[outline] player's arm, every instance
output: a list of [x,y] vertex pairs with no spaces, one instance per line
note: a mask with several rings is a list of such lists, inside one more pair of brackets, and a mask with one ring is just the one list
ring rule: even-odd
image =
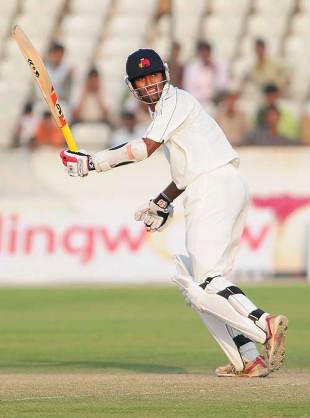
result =
[[161,143],[152,140],[148,138],[144,138],[131,141],[109,149],[107,149],[91,155],[86,152],[74,152],[67,150],[62,151],[60,155],[63,163],[66,167],[70,176],[80,176],[82,177],[87,175],[89,171],[104,172],[123,165],[142,161],[147,158],[160,147]]

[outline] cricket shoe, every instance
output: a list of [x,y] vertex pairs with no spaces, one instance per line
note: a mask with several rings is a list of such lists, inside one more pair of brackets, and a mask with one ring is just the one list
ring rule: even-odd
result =
[[255,360],[245,363],[245,368],[241,371],[236,371],[235,367],[231,364],[224,366],[218,367],[215,371],[216,375],[219,377],[263,377],[267,376],[269,374],[269,370],[267,365],[265,361],[262,356],[258,356]]
[[268,362],[269,370],[272,372],[279,369],[283,362],[285,354],[285,342],[288,326],[288,318],[283,315],[270,315],[266,318],[267,332],[267,339],[265,344],[267,361]]

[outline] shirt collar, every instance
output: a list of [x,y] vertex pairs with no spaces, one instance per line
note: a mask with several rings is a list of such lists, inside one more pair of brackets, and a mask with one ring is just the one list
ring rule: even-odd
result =
[[162,110],[163,104],[164,101],[172,97],[175,93],[176,88],[172,85],[170,83],[166,83],[164,87],[159,101],[156,103],[154,113],[149,106],[149,111],[151,115],[151,117],[155,117],[153,116],[158,113]]

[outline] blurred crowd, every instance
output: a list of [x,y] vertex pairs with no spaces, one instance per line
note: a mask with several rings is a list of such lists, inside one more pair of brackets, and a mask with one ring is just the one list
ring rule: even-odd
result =
[[[171,53],[168,62],[172,84],[189,92],[200,101],[208,113],[214,117],[224,131],[233,146],[286,146],[310,144],[310,110],[306,108],[298,115],[288,104],[291,71],[286,66],[271,57],[268,53],[268,46],[263,39],[257,39],[252,43],[255,60],[243,80],[237,84],[232,82],[229,77],[228,64],[215,58],[212,44],[205,41],[199,41],[196,46],[196,55],[188,62],[182,63],[180,59],[182,45],[172,42]],[[139,103],[129,95],[124,98],[121,111],[118,116],[110,109],[104,86],[110,80],[103,80],[97,68],[91,68],[82,82],[75,87],[73,82],[74,70],[66,61],[65,48],[59,43],[52,43],[46,61],[47,68],[70,123],[73,127],[79,124],[101,124],[109,127],[108,146],[113,146],[123,142],[142,137],[149,122],[149,116],[146,105]],[[26,104],[16,132],[14,145],[34,148],[44,145],[51,145],[59,148],[65,145],[62,136],[53,121],[50,112],[43,106],[39,90],[32,93],[32,99]],[[245,91],[252,91],[252,102],[242,100]],[[41,110],[37,110],[38,103]]]
[[[289,70],[286,66],[269,56],[268,47],[264,39],[258,38],[253,43],[253,53],[255,60],[242,81],[234,84],[229,78],[229,69],[225,62],[215,59],[212,45],[204,41],[198,42],[196,48],[196,56],[183,66],[179,59],[181,47],[177,42],[173,44],[171,57],[169,63],[172,84],[185,89],[199,100],[220,125],[230,142],[235,146],[248,146],[305,145],[310,144],[310,111],[306,107],[302,115],[297,115],[294,109],[287,105],[288,101],[291,75]],[[242,93],[251,91],[252,100],[242,101]]]

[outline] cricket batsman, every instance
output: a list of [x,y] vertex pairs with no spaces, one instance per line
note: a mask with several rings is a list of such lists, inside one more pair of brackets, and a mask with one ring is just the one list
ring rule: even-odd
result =
[[[186,245],[188,256],[176,256],[177,274],[172,280],[177,284],[186,300],[197,312],[229,360],[229,364],[216,368],[216,375],[223,377],[263,377],[280,368],[285,354],[285,342],[288,320],[284,315],[273,315],[256,306],[240,289],[227,279],[227,274],[231,271],[244,227],[249,200],[248,188],[238,171],[239,159],[219,126],[204,110],[198,101],[188,93],[170,84],[168,67],[153,49],[140,49],[129,55],[126,65],[126,83],[136,98],[148,105],[152,120],[143,137],[91,155],[85,152],[61,151],[61,158],[70,176],[86,176],[91,171],[104,172],[125,164],[137,163],[151,156],[159,147],[163,147],[170,165],[172,182],[156,197],[137,210],[135,220],[144,222],[148,231],[160,231],[166,226],[173,215],[172,203],[179,195],[184,194],[184,209],[186,229]],[[266,356],[260,356],[255,343],[263,344]]]

